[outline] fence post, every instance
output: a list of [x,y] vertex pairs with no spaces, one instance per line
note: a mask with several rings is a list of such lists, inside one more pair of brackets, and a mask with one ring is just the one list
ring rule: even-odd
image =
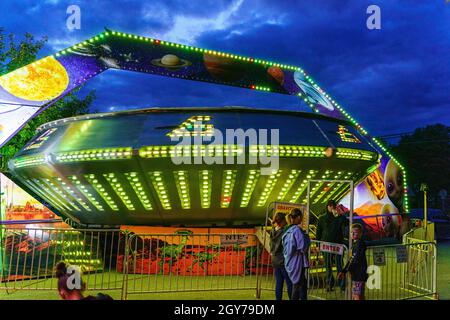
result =
[[125,300],[127,299],[128,285],[128,274],[129,254],[129,238],[130,232],[127,230],[124,231],[125,243],[125,247],[123,263],[123,269],[122,271],[124,274],[122,278],[122,289],[121,300]]
[[433,244],[432,242],[433,250],[433,271],[432,269],[433,277],[433,293],[434,291],[433,299],[438,300],[439,300],[439,294],[437,291],[437,251],[436,242],[434,242]]
[[259,300],[261,296],[261,287],[262,269],[260,273],[259,267],[260,269],[260,260],[262,256],[259,249],[260,248],[260,244],[257,243],[256,246],[256,260],[255,264],[256,268],[256,299],[258,299]]

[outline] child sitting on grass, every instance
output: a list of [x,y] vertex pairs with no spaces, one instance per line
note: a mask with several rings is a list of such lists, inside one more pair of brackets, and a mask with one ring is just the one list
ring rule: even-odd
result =
[[342,271],[338,276],[340,280],[344,278],[345,273],[350,272],[352,283],[352,300],[365,300],[365,284],[368,278],[367,271],[366,246],[365,241],[361,239],[363,231],[362,225],[358,224],[352,224],[351,229],[351,234],[353,242],[351,253],[351,257]]

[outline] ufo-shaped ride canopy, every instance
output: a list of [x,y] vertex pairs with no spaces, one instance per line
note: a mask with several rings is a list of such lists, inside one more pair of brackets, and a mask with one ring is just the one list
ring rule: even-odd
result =
[[[64,217],[70,217],[84,225],[147,225],[236,226],[264,224],[266,206],[273,201],[307,203],[307,180],[346,180],[361,181],[379,165],[379,154],[349,122],[317,114],[232,107],[203,108],[154,108],[112,113],[94,114],[59,120],[40,126],[36,135],[9,163],[12,175],[27,191]],[[315,182],[311,184],[310,203],[312,211],[320,211],[329,199],[339,200],[349,191],[348,183],[337,182]],[[240,129],[247,134],[246,140],[230,140],[226,135],[228,129]],[[279,141],[270,140],[272,129],[278,129]],[[268,129],[268,142],[264,141],[261,129]],[[202,145],[180,145],[181,141],[194,143],[194,139]],[[238,158],[244,156],[244,163],[239,163]],[[217,134],[223,133],[222,141]]]

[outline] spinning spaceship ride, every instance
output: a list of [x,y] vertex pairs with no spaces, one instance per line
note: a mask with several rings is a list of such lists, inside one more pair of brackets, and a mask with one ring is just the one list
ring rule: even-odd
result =
[[[329,199],[341,200],[349,191],[349,185],[340,180],[352,180],[372,196],[364,205],[389,204],[399,212],[408,211],[406,175],[402,166],[377,140],[373,138],[301,68],[277,63],[107,30],[94,37],[0,77],[0,107],[9,108],[9,116],[21,120],[0,135],[2,145],[32,117],[93,77],[111,68],[149,73],[183,79],[235,86],[258,91],[295,95],[309,106],[313,112],[302,112],[231,107],[153,108],[109,113],[91,114],[50,122],[37,129],[36,136],[9,162],[10,176],[14,181],[60,216],[68,217],[84,226],[129,225],[244,226],[264,223],[266,206],[272,202],[307,203],[307,181],[312,180],[309,197],[311,210],[320,211]],[[262,129],[278,133],[279,142],[265,144],[261,136],[246,140],[217,138],[216,132],[226,133],[227,129],[241,130],[249,135]],[[383,176],[387,161],[391,161],[397,170],[394,179],[398,184],[394,200],[388,192]],[[201,141],[201,145],[178,143],[182,140]],[[8,118],[0,116],[1,124],[7,129]],[[263,174],[263,168],[271,168],[269,174]],[[239,157],[247,159],[240,163]]]

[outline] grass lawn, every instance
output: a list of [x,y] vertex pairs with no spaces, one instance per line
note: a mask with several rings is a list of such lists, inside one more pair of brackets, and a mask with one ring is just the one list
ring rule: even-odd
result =
[[439,299],[446,300],[450,300],[450,241],[445,241],[438,243],[438,248],[437,271],[437,290],[439,294]]

